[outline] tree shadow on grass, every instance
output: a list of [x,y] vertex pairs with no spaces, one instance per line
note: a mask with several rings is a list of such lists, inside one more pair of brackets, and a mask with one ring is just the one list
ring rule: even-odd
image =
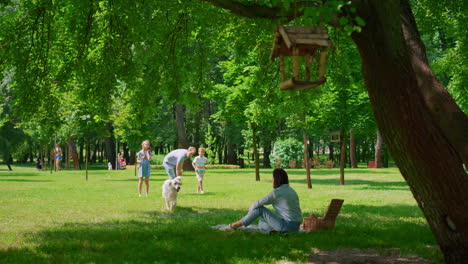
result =
[[[373,174],[377,176],[377,175],[382,174],[395,174],[395,172],[376,169],[356,169],[346,168],[344,174],[345,172],[345,177],[346,179],[346,174]],[[333,176],[335,175],[339,177],[340,173],[339,168],[334,168],[332,169],[311,169],[311,175],[328,176]],[[304,175],[306,174],[305,169],[285,169],[288,173],[288,175]]]
[[50,180],[37,180],[21,179],[0,179],[0,181],[5,181],[20,182],[53,182]]
[[239,262],[260,263],[271,263],[286,259],[294,261],[306,261],[311,249],[330,250],[340,248],[403,248],[403,254],[413,254],[412,249],[424,254],[439,257],[440,253],[433,247],[430,252],[426,245],[436,243],[426,224],[420,224],[410,221],[402,221],[402,216],[417,217],[418,208],[414,206],[365,206],[344,204],[343,213],[338,217],[336,229],[306,233],[293,233],[286,236],[274,236],[242,230],[220,231],[209,227],[213,225],[230,223],[241,218],[246,212],[241,210],[177,207],[173,212],[161,211],[144,211],[135,219],[123,221],[119,220],[100,223],[67,223],[57,228],[50,228],[28,235],[27,242],[35,248],[10,248],[0,251],[0,263],[163,263],[235,263]]
[[43,172],[24,172],[10,171],[6,171],[7,173],[2,172],[0,175],[0,177],[28,177],[39,176],[43,176],[45,175],[41,173]]
[[[345,185],[351,186],[354,185],[359,186],[363,186],[356,189],[384,190],[409,190],[408,184],[403,181],[391,181],[387,182],[383,181],[374,181],[355,179],[348,180],[347,181],[345,177]],[[312,185],[316,184],[325,185],[339,185],[339,176],[335,179],[329,178],[323,179],[325,178],[311,178]],[[301,180],[297,179],[290,179],[289,182],[301,184],[308,184],[306,179]]]
[[[131,179],[105,179],[102,181],[108,181],[115,182],[119,181],[126,182],[138,182],[138,177],[134,177]],[[150,177],[150,183],[153,182],[162,182],[166,180],[168,179],[155,178],[151,177]]]

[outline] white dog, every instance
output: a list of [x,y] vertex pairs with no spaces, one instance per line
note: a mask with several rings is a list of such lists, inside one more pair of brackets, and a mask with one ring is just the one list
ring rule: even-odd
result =
[[182,177],[178,176],[176,178],[167,180],[164,183],[162,187],[162,194],[163,198],[165,198],[166,205],[166,209],[171,210],[176,206],[177,200],[177,194],[179,191],[182,184],[181,182],[181,178]]

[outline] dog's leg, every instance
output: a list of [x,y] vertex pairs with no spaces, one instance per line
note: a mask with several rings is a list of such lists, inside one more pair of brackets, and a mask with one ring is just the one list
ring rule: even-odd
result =
[[166,202],[166,209],[169,210],[170,210],[170,203],[166,198],[165,202],[166,200],[165,204]]

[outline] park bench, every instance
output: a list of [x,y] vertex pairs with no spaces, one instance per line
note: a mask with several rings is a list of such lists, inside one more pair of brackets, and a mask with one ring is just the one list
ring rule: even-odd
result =
[[325,213],[324,217],[318,217],[313,214],[310,215],[310,217],[304,217],[303,222],[302,229],[306,231],[314,231],[334,228],[336,219],[341,209],[344,200],[340,199],[332,199]]

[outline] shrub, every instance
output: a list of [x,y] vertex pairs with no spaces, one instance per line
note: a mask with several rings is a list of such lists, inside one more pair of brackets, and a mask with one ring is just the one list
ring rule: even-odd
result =
[[288,139],[280,140],[275,142],[273,151],[270,155],[270,160],[276,164],[280,163],[280,168],[289,168],[289,160],[293,160],[300,166],[304,154],[303,150],[303,146],[301,142],[293,138],[286,138]]

